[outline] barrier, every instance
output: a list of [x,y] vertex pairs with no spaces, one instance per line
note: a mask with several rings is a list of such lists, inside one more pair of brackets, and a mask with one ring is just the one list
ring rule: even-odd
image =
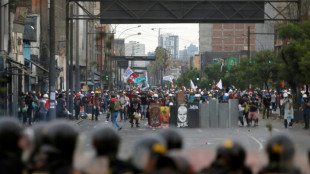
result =
[[205,128],[223,128],[238,127],[238,99],[230,99],[228,103],[219,103],[218,100],[212,100],[207,104],[194,104],[182,105],[178,107],[176,106],[170,106],[170,124],[180,128],[198,128],[196,127]]

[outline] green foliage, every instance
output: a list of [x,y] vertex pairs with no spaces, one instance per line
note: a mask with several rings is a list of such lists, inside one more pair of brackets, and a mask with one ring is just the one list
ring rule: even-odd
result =
[[197,69],[192,69],[188,71],[180,76],[176,81],[177,86],[181,87],[183,85],[187,88],[191,87],[190,86],[190,80],[193,80],[193,82],[195,82],[194,80],[195,78],[197,73],[199,73]]
[[[277,74],[278,70],[274,56],[272,51],[266,50],[268,51],[260,51],[257,55],[253,57],[251,62],[246,58],[241,59],[239,65],[233,66],[228,70],[227,66],[223,66],[221,71],[221,64],[217,64],[210,66],[205,67],[204,72],[206,77],[205,79],[201,79],[198,86],[203,89],[206,88],[211,89],[213,84],[218,82],[221,79],[224,87],[229,87],[233,85],[237,88],[246,89],[248,88],[249,84],[251,84],[253,88],[257,87],[264,88],[268,88],[271,81],[278,81],[278,77]],[[183,84],[187,87],[189,87],[189,83],[190,79],[194,80],[198,73],[196,69],[193,69],[181,75],[177,81],[179,86]]]
[[283,79],[289,83],[293,89],[297,83],[309,84],[310,82],[309,66],[310,64],[310,21],[306,21],[296,24],[291,23],[286,25],[282,25],[278,33],[280,38],[287,41],[290,41],[289,44],[283,46],[281,54],[279,54],[280,64],[281,70],[280,68],[280,73]]

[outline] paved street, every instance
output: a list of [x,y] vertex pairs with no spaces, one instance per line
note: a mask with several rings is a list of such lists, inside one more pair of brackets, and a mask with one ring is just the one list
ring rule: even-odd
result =
[[[309,169],[307,166],[306,154],[307,150],[310,146],[310,130],[302,130],[302,124],[296,124],[291,128],[285,129],[281,120],[274,117],[268,120],[264,120],[260,118],[258,127],[239,127],[222,129],[218,128],[214,129],[178,129],[182,135],[184,139],[186,156],[190,159],[197,161],[197,159],[201,159],[201,164],[196,164],[196,170],[202,167],[199,165],[206,165],[211,161],[214,155],[214,150],[223,140],[228,139],[236,140],[242,144],[246,148],[249,153],[248,163],[256,171],[260,166],[267,162],[264,155],[264,146],[266,142],[271,135],[265,125],[270,122],[272,124],[273,128],[272,134],[285,134],[291,137],[295,143],[297,151],[297,156],[295,163],[302,167],[305,172],[310,173]],[[147,126],[147,120],[141,120],[140,128],[130,128],[129,122],[119,122],[123,129],[119,133],[122,139],[119,157],[126,159],[130,156],[132,152],[131,150],[134,143],[143,133],[157,133],[161,128],[152,129]],[[75,121],[75,123],[83,133],[87,135],[100,124],[112,126],[112,122],[106,122],[105,115],[100,115],[98,122],[89,120],[85,120]],[[89,141],[86,146],[87,148],[91,147]],[[89,140],[90,136],[86,136]]]

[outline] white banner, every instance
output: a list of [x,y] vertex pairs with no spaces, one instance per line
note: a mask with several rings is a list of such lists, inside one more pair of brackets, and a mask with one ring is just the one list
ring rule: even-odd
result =
[[123,75],[123,77],[126,81],[128,79],[133,72],[130,68],[129,66]]
[[170,81],[168,82],[172,81],[173,77],[174,76],[164,76],[163,79],[163,81]]

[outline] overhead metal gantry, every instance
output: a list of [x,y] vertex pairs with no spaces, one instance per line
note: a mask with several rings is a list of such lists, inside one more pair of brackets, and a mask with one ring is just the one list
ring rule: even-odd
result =
[[[79,15],[70,17],[70,19],[97,19],[106,24],[140,23],[261,23],[267,20],[280,21],[296,21],[300,20],[301,0],[100,0],[78,0],[81,1],[87,1],[100,2],[100,14],[92,14],[80,5],[87,15]],[[75,0],[66,0],[69,1],[73,1],[79,4],[79,2]]]

